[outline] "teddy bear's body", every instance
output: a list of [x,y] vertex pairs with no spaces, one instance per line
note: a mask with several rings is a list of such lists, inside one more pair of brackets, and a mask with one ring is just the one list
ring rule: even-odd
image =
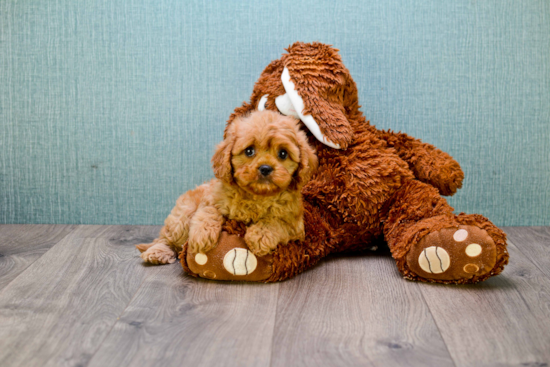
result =
[[[274,254],[264,259],[270,268],[261,270],[270,275],[261,281],[275,281],[289,278],[308,268],[330,253],[352,250],[366,249],[385,240],[388,244],[399,269],[406,278],[442,283],[466,283],[477,282],[499,273],[508,261],[505,234],[485,218],[479,215],[453,214],[453,209],[440,195],[453,195],[462,184],[463,174],[459,165],[447,154],[430,145],[401,133],[378,130],[366,120],[359,108],[356,85],[335,49],[320,43],[307,44],[295,43],[281,59],[273,61],[264,71],[255,86],[250,102],[236,109],[228,122],[229,127],[235,118],[257,109],[269,109],[296,116],[302,120],[309,135],[310,144],[316,148],[320,168],[303,190],[306,239],[280,246]],[[193,275],[204,276],[185,247],[181,257],[184,268]],[[231,235],[242,235],[242,226],[233,221],[228,221],[223,228]],[[222,256],[227,247],[220,240],[219,254],[214,256]]]

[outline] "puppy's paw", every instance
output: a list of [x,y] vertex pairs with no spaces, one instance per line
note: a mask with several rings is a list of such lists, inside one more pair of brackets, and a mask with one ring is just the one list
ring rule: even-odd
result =
[[170,264],[176,262],[176,255],[174,251],[168,246],[164,244],[157,244],[143,252],[140,256],[145,262],[157,265],[164,264]]
[[216,226],[210,226],[196,225],[191,227],[189,234],[188,246],[191,253],[205,253],[213,249],[217,246],[218,241],[221,231],[221,227],[219,228]]
[[154,246],[154,243],[149,243],[151,244],[139,244],[134,246],[142,253],[149,249],[150,247]]
[[249,227],[245,235],[244,239],[248,247],[255,255],[261,257],[270,254],[276,250],[279,242],[278,238],[272,233],[264,229],[259,228],[255,227]]

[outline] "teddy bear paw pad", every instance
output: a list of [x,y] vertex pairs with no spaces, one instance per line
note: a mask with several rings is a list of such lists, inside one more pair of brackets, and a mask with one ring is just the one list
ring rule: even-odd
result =
[[257,259],[255,255],[249,250],[241,248],[234,248],[233,250],[228,252],[224,257],[223,263],[225,270],[235,275],[247,275],[251,273],[256,269],[257,265]]
[[406,259],[411,271],[424,278],[442,280],[451,280],[470,279],[474,277],[479,277],[491,271],[496,264],[496,246],[493,240],[486,231],[478,227],[469,225],[462,225],[452,228],[446,228],[429,233],[410,249]]
[[208,256],[202,253],[197,253],[195,256],[195,262],[199,265],[205,265],[208,261]]

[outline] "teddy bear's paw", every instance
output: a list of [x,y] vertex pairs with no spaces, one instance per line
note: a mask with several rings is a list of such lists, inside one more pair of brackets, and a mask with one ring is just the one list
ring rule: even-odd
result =
[[163,244],[157,244],[144,251],[140,256],[144,261],[148,263],[157,265],[174,263],[176,260],[176,255],[172,249],[168,246]]
[[412,247],[405,258],[410,270],[422,278],[447,281],[474,280],[492,271],[496,264],[497,252],[495,243],[491,237],[485,230],[473,225],[459,225],[458,227],[444,228],[438,231],[434,231],[425,236]]
[[261,281],[268,278],[272,273],[272,256],[257,257],[247,246],[243,238],[236,235],[230,235],[226,232],[222,232],[217,246],[209,251],[204,252],[194,253],[188,250],[187,254],[182,254],[181,257],[186,264],[190,271],[200,277],[209,279],[222,280]]

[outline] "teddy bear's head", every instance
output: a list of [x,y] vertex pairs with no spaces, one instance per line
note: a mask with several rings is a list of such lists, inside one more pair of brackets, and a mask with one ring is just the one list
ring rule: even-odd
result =
[[[338,149],[346,149],[353,139],[353,123],[364,122],[364,118],[359,110],[358,98],[356,85],[347,69],[343,64],[337,49],[322,43],[308,43],[296,42],[288,48],[281,58],[270,63],[262,73],[255,85],[250,102],[255,109],[278,111],[283,114],[299,118],[319,141],[330,147]],[[236,116],[237,112],[229,119],[229,125]]]

